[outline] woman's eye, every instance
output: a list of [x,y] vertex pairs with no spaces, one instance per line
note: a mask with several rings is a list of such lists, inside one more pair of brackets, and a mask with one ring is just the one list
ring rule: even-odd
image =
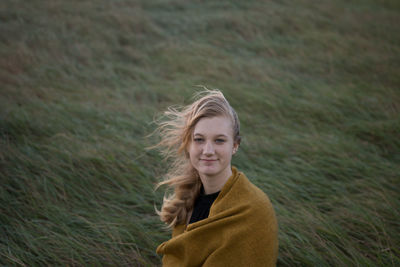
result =
[[223,143],[226,141],[223,139],[216,139],[216,143]]
[[194,138],[194,142],[201,142],[204,140],[201,138]]

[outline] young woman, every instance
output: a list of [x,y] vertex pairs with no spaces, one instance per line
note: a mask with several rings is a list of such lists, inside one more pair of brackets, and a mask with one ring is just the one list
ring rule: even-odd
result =
[[161,141],[158,145],[162,150],[163,155],[173,161],[165,180],[158,185],[167,185],[173,188],[173,194],[164,197],[162,208],[159,213],[161,220],[173,228],[172,238],[157,247],[157,253],[163,255],[163,266],[272,266],[276,264],[278,250],[277,229],[277,222],[273,208],[266,194],[250,182],[244,174],[231,165],[231,158],[237,151],[240,144],[239,121],[236,113],[220,91],[208,90],[199,95],[199,99],[190,105],[179,110],[171,108],[165,113],[166,119],[159,126]]

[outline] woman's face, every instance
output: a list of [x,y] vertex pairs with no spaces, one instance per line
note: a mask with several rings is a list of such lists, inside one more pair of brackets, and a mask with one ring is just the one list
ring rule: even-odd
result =
[[237,144],[234,144],[233,135],[233,129],[231,121],[229,118],[222,116],[216,116],[218,117],[204,118],[200,119],[195,126],[190,144],[188,148],[191,163],[198,172],[201,177],[220,177],[229,176],[231,172],[231,159],[237,148]]

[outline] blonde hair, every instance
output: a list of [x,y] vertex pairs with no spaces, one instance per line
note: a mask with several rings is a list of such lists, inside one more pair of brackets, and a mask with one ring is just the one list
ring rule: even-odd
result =
[[158,122],[158,131],[162,140],[155,147],[160,148],[162,155],[167,159],[171,159],[172,163],[165,177],[164,181],[158,183],[157,188],[162,185],[167,185],[173,189],[173,193],[169,195],[165,194],[161,211],[157,211],[161,221],[165,222],[170,227],[174,227],[175,225],[185,223],[189,212],[193,208],[195,200],[200,193],[201,185],[201,181],[197,170],[192,166],[187,149],[191,141],[194,128],[197,123],[201,118],[208,117],[225,116],[231,120],[233,128],[233,138],[235,144],[240,144],[241,139],[240,134],[240,124],[236,113],[224,96],[219,90],[207,90],[196,94],[197,100],[188,106],[180,108],[169,107],[162,118],[162,122]]

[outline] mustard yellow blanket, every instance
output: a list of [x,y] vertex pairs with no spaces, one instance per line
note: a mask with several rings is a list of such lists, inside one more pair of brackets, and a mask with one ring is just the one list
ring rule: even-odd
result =
[[163,266],[167,267],[194,266],[210,266],[214,267],[223,266],[275,266],[278,252],[278,244],[277,233],[278,229],[277,222],[273,208],[267,196],[247,179],[245,175],[233,167],[232,170],[233,174],[226,183],[211,207],[209,217],[203,220],[187,225],[178,225],[174,228],[171,239],[161,244],[157,249],[157,254],[163,254]]

